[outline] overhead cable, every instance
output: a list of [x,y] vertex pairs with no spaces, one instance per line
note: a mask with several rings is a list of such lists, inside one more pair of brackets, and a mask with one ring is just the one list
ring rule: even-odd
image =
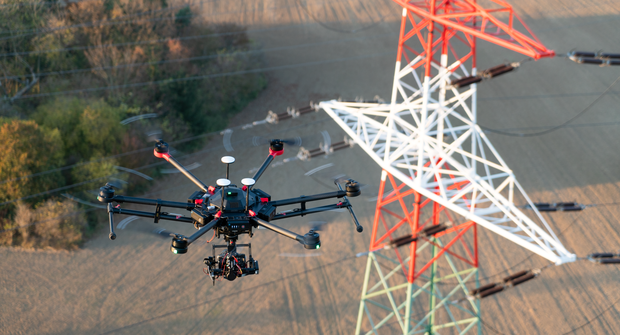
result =
[[117,22],[122,23],[126,22],[139,21],[137,20],[125,21],[119,22],[119,20],[126,18],[139,16],[159,13],[176,9],[184,7],[187,7],[187,5],[183,5],[179,6],[171,7],[167,7],[157,10],[151,10],[137,13],[129,14],[114,18],[105,20],[94,21],[86,22],[74,25],[68,26],[56,27],[48,29],[38,29],[34,28],[30,29],[10,30],[6,30],[0,33],[1,34],[10,34],[22,32],[27,32],[32,34],[13,35],[6,37],[0,38],[0,40],[3,40],[15,38],[28,35],[51,32],[64,29],[69,29],[77,27],[81,27],[88,23],[90,27],[91,26],[101,24]]
[[[30,199],[36,197],[50,194],[73,188],[93,182],[109,178],[116,174],[112,174],[107,176],[96,178],[78,183],[73,184],[54,189],[14,199],[0,203],[0,207],[1,206],[17,202],[17,201]],[[301,125],[295,127],[283,129],[278,131],[270,132],[273,133],[277,133],[285,131],[289,131],[295,129],[307,127],[330,119],[331,118],[325,118],[309,123],[305,123]],[[213,151],[220,148],[218,147],[211,147],[206,149],[195,152],[178,157],[178,159],[191,156],[202,153]],[[161,161],[154,163],[150,164],[139,167],[132,169],[137,171],[165,164],[168,161]],[[239,140],[234,143],[240,143],[247,140]],[[152,147],[148,149],[148,150],[152,150]],[[207,136],[206,134],[203,136]]]
[[384,52],[333,59],[277,66],[247,70],[211,74],[205,75],[180,78],[159,80],[146,82],[92,88],[54,92],[43,93],[24,95],[15,100],[21,99],[36,98],[69,94],[73,94],[118,89],[140,87],[156,84],[166,84],[174,82],[179,82],[213,78],[245,74],[266,72],[270,71],[326,64],[354,60],[369,58],[375,57],[392,53],[391,51],[384,51]]
[[[295,108],[289,108],[285,113],[276,114],[270,111],[265,120],[255,121],[251,123],[228,128],[221,131],[215,131],[198,135],[191,136],[168,142],[171,145],[180,144],[202,138],[219,133],[222,136],[224,132],[239,129],[244,130],[260,124],[269,123],[277,123],[277,120],[284,119],[283,114],[292,114],[294,118],[308,113],[308,107],[303,107],[299,109]],[[109,159],[122,157],[152,150],[152,146],[144,148],[109,156],[102,157],[91,161],[78,163],[57,168],[38,172],[24,176],[0,181],[0,185],[10,182],[43,175],[55,172],[62,171],[72,168],[99,162]],[[324,118],[322,120],[326,120],[329,118]]]
[[481,129],[487,132],[495,133],[500,135],[516,137],[531,137],[545,135],[552,132],[563,128],[575,120],[580,117],[592,108],[601,98],[607,94],[616,83],[620,80],[620,76],[615,79],[613,83],[593,101],[585,108],[577,114],[565,122],[561,124],[547,129],[539,132],[529,133],[513,133],[491,128],[478,124]]
[[[171,59],[167,60],[138,63],[121,64],[113,66],[97,67],[71,70],[57,71],[38,73],[34,74],[38,77],[69,74],[116,69],[165,64],[209,59],[224,56],[249,54],[261,52],[268,52],[285,50],[309,47],[324,45],[329,44],[346,42],[359,39],[357,38],[349,38],[347,39],[341,39],[318,42],[284,46],[271,48],[245,51],[237,51],[225,53],[210,54],[208,55],[184,58]],[[5,79],[16,79],[23,78],[24,76],[17,75],[15,76],[10,76],[0,77],[0,80]],[[377,38],[382,38],[389,34],[381,34],[368,37],[364,40],[369,40]]]
[[[561,334],[562,335],[574,334],[576,331],[581,329],[585,327],[598,319],[606,313],[613,308],[619,303],[620,303],[620,298],[618,298],[609,306],[604,310],[598,314],[594,317],[588,320],[579,326]],[[480,318],[480,322],[484,325],[483,326],[490,330],[496,334],[500,335],[504,335],[505,334],[492,327],[486,323],[481,319]]]
[[[0,57],[20,56],[41,54],[50,53],[56,53],[68,51],[87,50],[114,47],[136,45],[143,45],[165,43],[171,40],[180,40],[178,41],[197,39],[216,36],[226,36],[246,33],[248,31],[235,31],[237,32],[216,33],[212,33],[200,35],[177,37],[170,37],[151,40],[105,44],[90,46],[80,46],[64,48],[29,51],[15,52],[0,54]],[[269,31],[282,29],[280,26],[275,28],[271,28],[257,29],[252,31]]]
[[[234,14],[250,12],[250,10],[244,10],[240,11],[234,11],[205,14],[196,14],[181,16],[173,16],[165,18],[138,19],[123,21],[109,20],[93,21],[81,23],[73,25],[39,30],[35,32],[9,36],[0,38],[0,41],[31,35],[48,33],[60,30],[66,29],[81,28],[97,26],[107,26],[125,23],[144,22],[161,21],[166,20],[196,17],[202,17],[217,16],[229,14]],[[318,5],[331,4],[346,1],[344,0],[335,0],[333,1],[325,1],[312,5]],[[270,11],[287,8],[296,7],[299,5],[290,5],[286,6],[267,8]],[[139,15],[137,14],[131,14],[124,16],[126,17]],[[204,2],[217,1],[215,0],[207,0]],[[256,10],[251,10],[251,12],[256,12]],[[279,29],[283,29],[281,26]]]

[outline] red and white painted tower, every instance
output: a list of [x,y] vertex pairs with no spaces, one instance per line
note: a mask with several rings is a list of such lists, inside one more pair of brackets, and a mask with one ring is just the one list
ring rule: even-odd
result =
[[[536,59],[555,56],[535,36],[507,3],[499,0],[489,0],[489,9],[472,0],[437,0],[415,1],[394,0],[403,7],[399,44],[390,104],[326,101],[319,104],[360,146],[383,169],[357,325],[356,333],[376,334],[382,331],[407,334],[449,332],[465,333],[479,327],[479,309],[477,300],[456,303],[451,297],[460,291],[468,292],[467,283],[477,279],[478,260],[477,229],[483,227],[557,264],[575,260],[575,255],[567,251],[537,210],[506,164],[477,124],[476,100],[477,82],[512,70],[514,65],[506,64],[478,73],[476,61],[476,40],[481,39]],[[528,217],[515,206],[515,202],[531,205],[535,218]]]

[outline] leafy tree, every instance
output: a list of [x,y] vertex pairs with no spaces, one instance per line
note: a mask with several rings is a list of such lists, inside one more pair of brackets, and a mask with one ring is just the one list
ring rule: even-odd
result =
[[18,203],[14,224],[18,229],[14,230],[11,234],[0,234],[0,244],[13,245],[19,245],[26,248],[40,248],[51,247],[57,249],[74,249],[82,243],[84,235],[86,222],[85,214],[80,212],[77,204],[69,200],[58,201],[50,199],[39,204],[33,209],[29,206],[23,203]]
[[87,100],[74,98],[72,99],[58,99],[43,105],[39,106],[33,117],[39,124],[51,129],[58,129],[63,136],[64,146],[70,160],[74,162],[90,160],[92,156],[106,156],[123,150],[118,146],[126,130],[119,122],[128,114],[129,110],[128,106],[114,107],[102,100]]
[[[51,173],[41,177],[23,178],[31,174],[59,167],[64,163],[64,152],[63,143],[58,129],[51,130],[38,125],[33,121],[12,120],[3,124],[0,128],[0,142],[3,148],[3,156],[0,162],[0,180],[4,181],[0,186],[0,202],[18,198],[56,188],[63,184],[64,180],[60,172]],[[34,202],[41,199],[33,199],[28,201]]]

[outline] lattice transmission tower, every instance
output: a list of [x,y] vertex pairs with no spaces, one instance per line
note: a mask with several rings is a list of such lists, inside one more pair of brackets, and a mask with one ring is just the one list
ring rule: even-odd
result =
[[[536,37],[506,2],[498,0],[488,0],[485,8],[474,0],[437,0],[413,1],[393,0],[403,7],[397,57],[390,103],[324,101],[319,104],[383,170],[373,226],[356,330],[356,334],[400,333],[409,334],[480,331],[478,299],[456,304],[452,297],[459,291],[470,292],[464,283],[475,281],[478,287],[478,252],[477,227],[481,226],[557,264],[574,261],[575,255],[567,251],[541,215],[477,123],[476,98],[477,82],[511,70],[514,66],[506,64],[478,73],[476,62],[476,39],[482,39],[536,59],[555,56]],[[535,219],[525,216],[514,203],[530,204]]]

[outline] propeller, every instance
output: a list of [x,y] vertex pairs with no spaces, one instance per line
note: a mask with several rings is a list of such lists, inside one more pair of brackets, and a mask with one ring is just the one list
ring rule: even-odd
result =
[[114,188],[114,189],[121,190],[125,187],[124,186],[128,184],[128,182],[124,180],[116,178],[109,178],[107,182],[106,183],[107,186],[110,186]]
[[301,137],[297,136],[293,138],[281,139],[271,139],[263,137],[258,136],[254,136],[252,140],[253,145],[255,146],[259,146],[269,144],[273,141],[278,141],[284,144],[286,144],[292,146],[301,146],[303,141]]
[[[302,249],[304,250],[304,252],[282,253],[278,255],[281,257],[297,258],[312,257],[318,257],[323,254],[316,252],[307,252],[305,247],[300,244],[296,244],[295,251]],[[323,231],[325,226],[330,223],[326,221],[310,221],[309,224],[311,225],[310,230],[315,231]]]
[[175,235],[176,234],[172,232],[163,228],[156,228],[152,230],[151,233],[163,239],[164,239],[168,240],[170,237]]
[[[150,142],[158,142],[163,140],[163,133],[161,129],[157,129],[145,132],[146,137],[147,135],[147,140]],[[176,149],[169,145],[169,153],[171,154],[175,154],[179,152]]]
[[[120,229],[125,229],[152,236],[154,235],[162,239],[169,240],[171,236],[175,235],[173,232],[164,228],[158,227],[154,225],[141,222],[142,223],[131,224],[127,224],[135,220],[127,221],[123,220],[116,227]],[[123,225],[124,221],[127,222]]]
[[154,141],[156,142],[163,139],[163,133],[160,129],[156,129],[154,130],[153,130],[145,132],[148,141]]
[[310,231],[311,230],[316,231],[323,231],[326,224],[328,224],[328,222],[324,221],[313,221],[309,222],[311,225]]
[[[352,178],[346,174],[339,171],[328,169],[324,169],[310,175],[307,175],[312,178],[316,178],[318,181],[322,181],[342,184],[346,184],[349,180],[353,180],[355,178]],[[362,190],[369,185],[356,182]]]

